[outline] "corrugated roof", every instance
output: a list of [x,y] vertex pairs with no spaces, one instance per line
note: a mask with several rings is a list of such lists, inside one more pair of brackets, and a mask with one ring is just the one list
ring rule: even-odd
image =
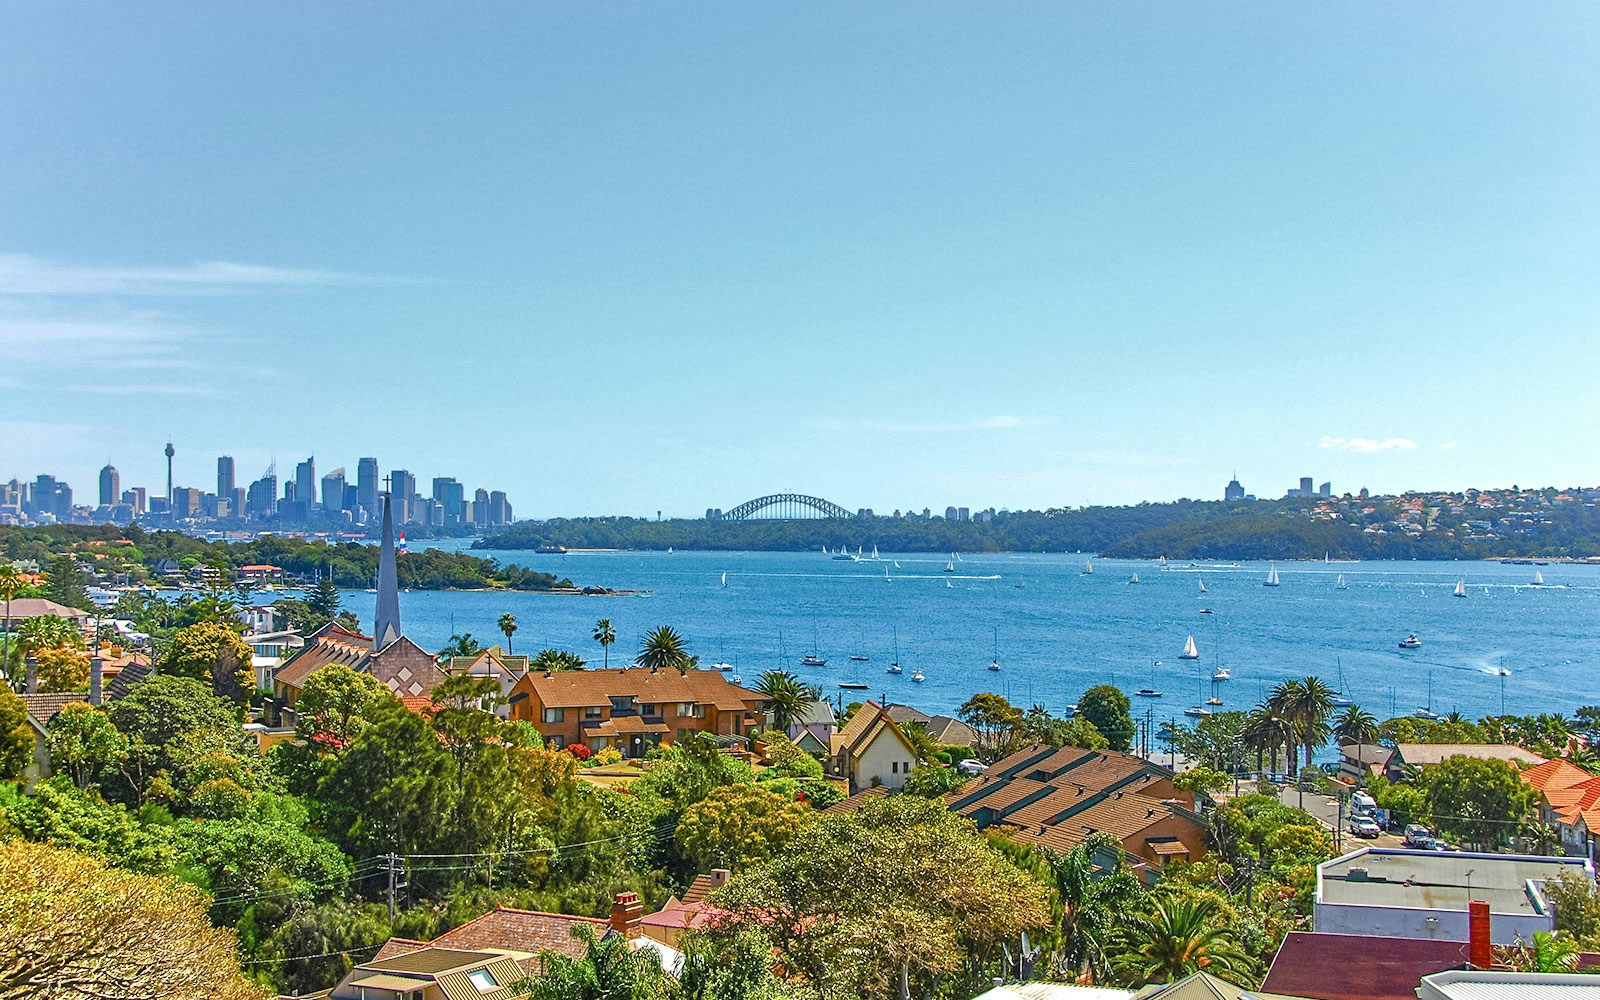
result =
[[1318,1000],[1415,1000],[1416,984],[1426,975],[1466,965],[1468,942],[1431,939],[1385,937],[1293,931],[1286,935],[1269,968],[1262,988],[1272,992],[1298,995]]

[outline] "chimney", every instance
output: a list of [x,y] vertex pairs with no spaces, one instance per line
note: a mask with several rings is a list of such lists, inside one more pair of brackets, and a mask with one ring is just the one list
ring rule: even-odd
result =
[[1493,968],[1493,952],[1491,934],[1491,919],[1489,903],[1479,900],[1470,900],[1469,905],[1469,962],[1476,969],[1485,970]]
[[89,704],[95,706],[100,706],[103,701],[103,659],[97,654],[90,659]]
[[38,681],[37,676],[38,661],[34,655],[28,655],[25,660],[25,674],[24,693],[36,693]]
[[640,924],[643,913],[643,906],[638,895],[632,892],[623,892],[616,895],[610,918],[610,926],[618,933],[629,939],[639,938],[641,932]]
[[710,873],[711,888],[716,889],[725,885],[731,877],[731,871],[728,869],[712,869]]

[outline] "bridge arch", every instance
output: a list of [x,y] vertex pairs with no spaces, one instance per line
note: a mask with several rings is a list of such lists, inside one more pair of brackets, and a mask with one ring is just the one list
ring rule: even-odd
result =
[[724,513],[723,520],[744,520],[763,519],[782,520],[805,519],[848,518],[853,516],[851,512],[837,504],[821,498],[790,493],[765,496],[747,501]]

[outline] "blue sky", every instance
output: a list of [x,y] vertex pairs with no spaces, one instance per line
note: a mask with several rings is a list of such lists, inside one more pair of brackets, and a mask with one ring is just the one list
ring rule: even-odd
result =
[[1374,490],[1600,482],[1600,9],[1591,5],[805,4],[7,5],[0,19],[0,476],[56,472],[89,497],[95,470],[109,458],[130,482],[159,483],[165,439],[177,442],[179,484],[210,485],[216,453],[237,455],[241,477],[315,453],[323,470],[375,453],[383,465],[508,490],[520,516],[610,512],[695,514],[776,490],[811,492],[853,507],[1042,506],[1216,495],[1234,470],[1251,490],[1275,496],[1301,475]]

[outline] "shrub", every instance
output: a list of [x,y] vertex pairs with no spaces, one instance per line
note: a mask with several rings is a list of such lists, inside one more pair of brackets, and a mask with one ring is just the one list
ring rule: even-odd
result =
[[580,761],[587,761],[591,757],[593,753],[587,745],[582,743],[571,743],[565,748],[566,752],[575,758]]

